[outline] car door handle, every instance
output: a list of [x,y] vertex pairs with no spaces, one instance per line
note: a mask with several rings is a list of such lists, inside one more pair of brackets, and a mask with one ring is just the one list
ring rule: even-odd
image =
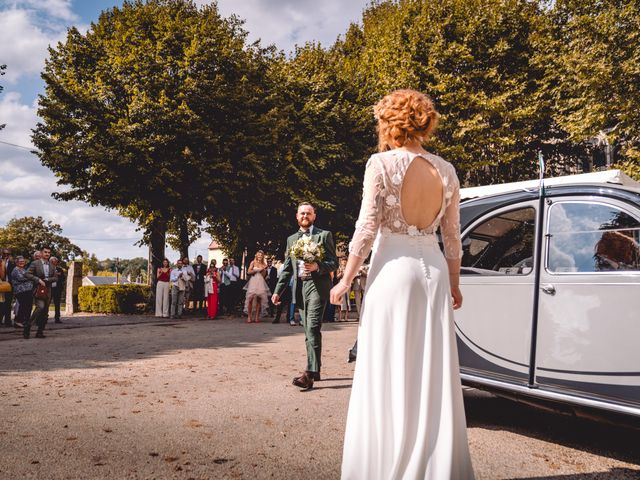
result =
[[543,292],[552,296],[556,294],[556,290],[554,286],[550,284],[545,284],[547,285],[543,285],[540,287]]

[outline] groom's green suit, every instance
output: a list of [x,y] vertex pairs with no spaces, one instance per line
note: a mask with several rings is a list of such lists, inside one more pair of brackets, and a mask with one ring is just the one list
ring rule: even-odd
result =
[[321,328],[324,311],[332,286],[330,272],[337,270],[337,261],[334,242],[331,232],[313,226],[311,240],[323,246],[324,250],[324,257],[322,261],[318,262],[319,270],[312,272],[310,280],[303,280],[298,277],[297,259],[290,254],[291,248],[302,235],[302,232],[296,232],[287,239],[287,248],[284,266],[275,289],[274,293],[281,296],[284,289],[288,288],[292,275],[294,279],[293,288],[296,304],[300,313],[305,331],[307,354],[307,371],[320,373],[321,361]]

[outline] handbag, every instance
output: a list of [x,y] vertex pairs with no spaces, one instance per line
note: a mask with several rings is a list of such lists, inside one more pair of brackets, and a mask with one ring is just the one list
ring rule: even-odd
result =
[[49,291],[47,286],[45,286],[38,284],[34,292],[34,298],[39,299],[47,299],[49,295]]
[[11,284],[7,281],[0,281],[0,293],[8,293],[12,291],[12,288]]

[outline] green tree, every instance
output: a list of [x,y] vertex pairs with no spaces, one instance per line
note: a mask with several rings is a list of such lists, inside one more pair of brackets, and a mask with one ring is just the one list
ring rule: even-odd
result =
[[[153,264],[158,267],[164,255],[165,235],[170,224],[182,227],[179,221],[184,218],[197,224],[215,212],[224,211],[217,203],[223,195],[243,185],[252,174],[253,161],[243,135],[253,115],[247,95],[254,92],[247,86],[253,75],[244,67],[254,53],[251,47],[245,48],[245,33],[238,18],[221,18],[215,4],[198,8],[193,2],[185,0],[124,1],[122,7],[106,10],[84,35],[71,27],[65,41],[51,49],[42,75],[47,89],[39,99],[41,122],[34,131],[33,140],[38,149],[41,162],[55,173],[60,183],[71,188],[55,197],[62,200],[77,199],[115,209],[138,223],[144,231],[144,240],[151,245]],[[189,238],[178,231],[181,251],[187,250]]]
[[95,275],[99,269],[99,261],[95,254],[88,254],[88,252],[83,252],[82,257],[83,266],[82,267],[82,272],[83,276],[87,276],[91,271]]
[[432,96],[441,115],[440,124],[430,148],[457,166],[461,179],[469,184],[488,183],[528,178],[536,170],[536,153],[547,145],[557,145],[557,134],[548,120],[550,104],[539,100],[539,92],[544,70],[533,62],[543,13],[537,2],[525,0],[445,0],[439,3],[422,0],[407,0],[401,2],[385,1],[372,5],[364,12],[362,26],[352,25],[344,39],[335,46],[345,52],[343,73],[359,88],[362,105],[371,105],[389,91],[399,88],[415,88]]
[[12,218],[0,231],[0,245],[11,248],[13,255],[22,255],[29,260],[34,251],[38,250],[45,246],[49,246],[52,251],[52,255],[57,257],[64,262],[82,256],[84,252],[67,238],[63,236],[61,226],[50,221],[45,221],[41,216],[31,217]]
[[554,114],[555,122],[570,134],[570,139],[578,145],[595,136],[601,131],[607,133],[609,142],[616,144],[622,166],[633,175],[633,168],[640,164],[640,135],[637,128],[640,123],[640,68],[640,4],[633,0],[559,0],[554,2],[548,12],[548,30],[547,41],[540,47],[540,58],[545,67],[545,87],[556,107]]

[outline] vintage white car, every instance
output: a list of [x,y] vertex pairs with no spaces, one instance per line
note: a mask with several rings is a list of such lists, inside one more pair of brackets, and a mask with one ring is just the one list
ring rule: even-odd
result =
[[462,189],[461,219],[463,251],[461,282],[465,305],[456,312],[456,327],[463,383],[483,389],[581,407],[590,407],[640,417],[640,184],[618,170],[546,179],[542,190],[536,181]]

